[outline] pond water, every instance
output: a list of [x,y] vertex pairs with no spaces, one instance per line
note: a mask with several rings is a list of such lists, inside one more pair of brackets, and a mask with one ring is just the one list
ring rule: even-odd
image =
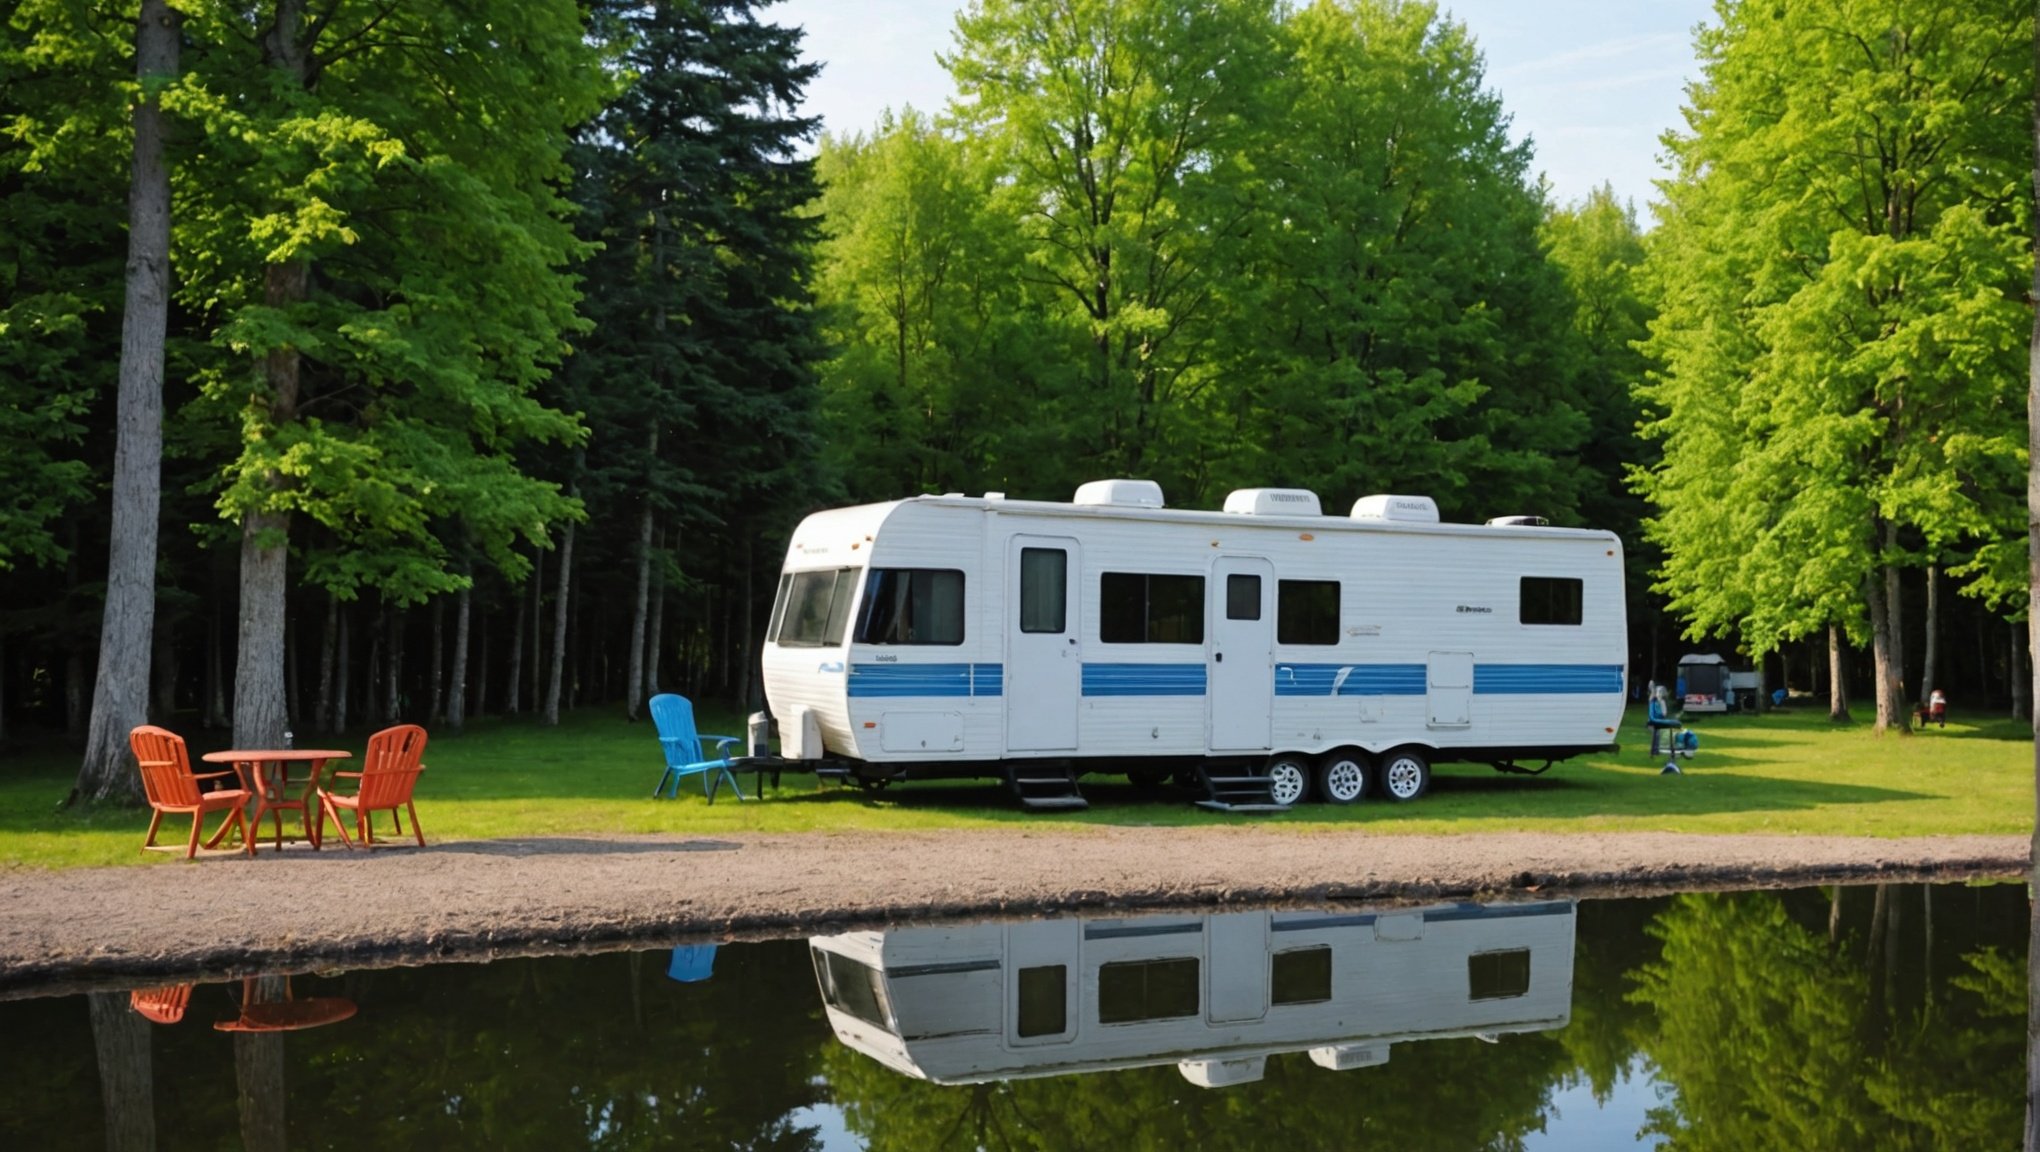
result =
[[1069,919],[857,933],[768,943],[309,975],[0,1003],[0,1148],[730,1148],[792,1152],[847,1149],[1716,1149],[2015,1148],[2023,1123],[2027,898],[2025,886],[1888,886],[1634,900]]

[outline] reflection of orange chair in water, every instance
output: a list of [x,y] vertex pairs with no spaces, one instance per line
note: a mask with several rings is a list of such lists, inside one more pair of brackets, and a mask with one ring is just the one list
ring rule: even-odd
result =
[[187,983],[166,987],[131,991],[131,1007],[134,1012],[157,1024],[174,1024],[181,1021],[188,1006],[193,988],[192,984]]
[[264,1000],[262,978],[244,978],[239,1015],[235,1020],[215,1022],[214,1027],[217,1031],[261,1033],[300,1030],[345,1020],[356,1014],[357,1006],[352,1000],[339,997],[314,997],[300,1000],[292,998],[288,977],[281,978],[282,1000]]

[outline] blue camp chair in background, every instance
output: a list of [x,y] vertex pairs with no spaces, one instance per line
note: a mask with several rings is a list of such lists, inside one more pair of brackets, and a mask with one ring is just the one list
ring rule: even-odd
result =
[[672,949],[667,976],[673,981],[685,983],[704,982],[712,977],[714,960],[718,944],[679,945]]
[[[712,805],[718,787],[725,779],[741,801],[747,799],[739,788],[728,753],[729,746],[742,743],[739,737],[698,734],[691,702],[676,694],[663,694],[650,699],[650,711],[666,761],[665,771],[654,793],[655,799],[666,794],[670,783],[672,796],[677,798],[681,778],[693,775],[701,775],[704,793]],[[719,751],[714,759],[704,756],[703,741],[717,741]]]

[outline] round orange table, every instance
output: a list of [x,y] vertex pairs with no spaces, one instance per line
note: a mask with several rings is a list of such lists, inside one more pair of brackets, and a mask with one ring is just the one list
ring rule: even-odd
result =
[[[260,824],[265,812],[273,817],[275,849],[282,849],[282,811],[295,811],[299,816],[305,839],[315,850],[321,846],[320,823],[311,819],[322,772],[329,761],[352,758],[346,750],[315,749],[228,750],[204,754],[203,762],[230,765],[255,798],[250,835],[258,839]],[[300,764],[309,766],[307,776],[292,777],[291,767]]]

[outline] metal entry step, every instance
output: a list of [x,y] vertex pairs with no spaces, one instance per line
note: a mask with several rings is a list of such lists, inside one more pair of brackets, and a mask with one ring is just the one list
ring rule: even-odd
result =
[[1008,765],[1006,769],[1007,784],[1023,807],[1032,810],[1078,810],[1088,808],[1088,801],[1080,794],[1075,771],[1066,765],[1028,763]]
[[1214,775],[1209,767],[1200,764],[1195,770],[1198,782],[1206,792],[1206,798],[1195,802],[1198,807],[1217,811],[1240,812],[1278,812],[1287,810],[1288,806],[1275,803],[1272,796],[1272,784],[1268,776],[1242,772],[1239,768],[1221,769],[1226,775]]

